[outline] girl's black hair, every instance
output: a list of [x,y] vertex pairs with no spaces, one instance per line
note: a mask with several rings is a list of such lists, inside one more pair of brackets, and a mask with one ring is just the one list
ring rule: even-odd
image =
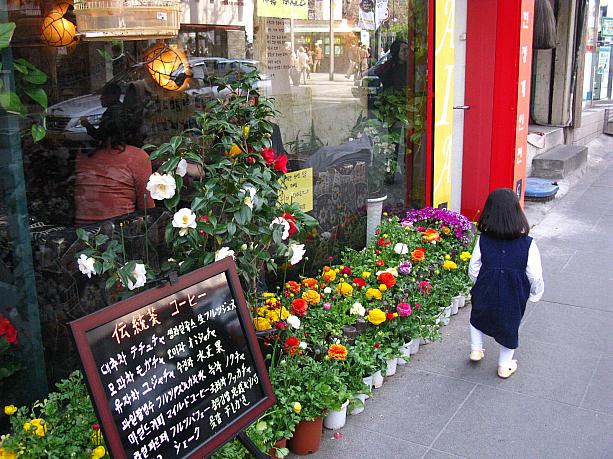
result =
[[477,225],[480,232],[497,239],[503,239],[508,240],[517,238],[528,235],[530,227],[516,195],[513,190],[506,188],[500,188],[491,192],[486,201],[480,218]]
[[403,44],[409,45],[410,44],[406,41],[401,39],[397,39],[391,44],[390,49],[390,59],[393,65],[398,65],[399,63],[399,59],[398,57],[400,49]]

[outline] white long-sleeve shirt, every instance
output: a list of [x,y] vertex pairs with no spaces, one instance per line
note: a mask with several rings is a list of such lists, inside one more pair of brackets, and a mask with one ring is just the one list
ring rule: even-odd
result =
[[[544,282],[542,272],[542,267],[540,253],[538,247],[533,239],[529,249],[526,273],[531,286],[530,291],[529,301],[536,302],[540,300],[544,292]],[[480,248],[480,239],[478,238],[475,245],[469,265],[468,274],[474,284],[476,281],[482,264]]]

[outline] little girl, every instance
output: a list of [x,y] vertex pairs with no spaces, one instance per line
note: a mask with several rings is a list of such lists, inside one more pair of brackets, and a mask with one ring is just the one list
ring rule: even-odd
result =
[[507,379],[517,370],[517,361],[512,359],[515,350],[518,346],[518,329],[525,310],[527,301],[539,301],[544,291],[540,253],[535,243],[529,235],[529,225],[515,193],[510,189],[495,189],[488,197],[477,225],[480,235],[476,243],[470,263],[468,273],[474,284],[471,291],[472,307],[470,322],[471,347],[470,360],[476,362],[484,358],[483,341],[483,334],[493,337],[501,346],[498,361],[498,376]]

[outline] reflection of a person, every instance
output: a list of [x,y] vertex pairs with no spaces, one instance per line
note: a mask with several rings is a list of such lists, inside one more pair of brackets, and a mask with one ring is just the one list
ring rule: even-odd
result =
[[319,44],[316,44],[313,59],[313,73],[315,73],[319,71],[322,58],[323,58],[323,51]]
[[349,79],[353,75],[355,81],[358,67],[359,53],[359,49],[356,44],[357,43],[352,43],[347,53],[348,63],[347,69],[345,73],[345,78]]
[[102,107],[106,108],[105,112],[102,114],[99,126],[98,128],[92,125],[86,117],[81,117],[80,120],[81,125],[86,128],[88,134],[94,139],[99,142],[101,142],[108,138],[110,135],[109,123],[113,120],[118,120],[121,116],[122,108],[122,104],[120,100],[121,92],[121,88],[116,83],[108,83],[102,90],[100,99]]
[[152,172],[152,167],[146,152],[136,147],[127,144],[129,125],[124,125],[116,119],[110,119],[105,126],[109,134],[103,142],[101,147],[90,154],[79,153],[76,158],[75,199],[75,221],[77,225],[84,225],[131,213],[138,210],[155,207],[154,203],[146,189],[146,184]]
[[380,78],[383,89],[406,90],[408,83],[408,66],[410,54],[410,48],[408,43],[403,40],[395,40],[390,47],[390,58],[374,72]]

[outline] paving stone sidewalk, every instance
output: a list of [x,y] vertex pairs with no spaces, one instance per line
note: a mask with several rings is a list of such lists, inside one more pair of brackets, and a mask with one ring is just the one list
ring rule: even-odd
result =
[[520,368],[508,381],[497,378],[497,344],[489,338],[485,343],[486,358],[477,365],[469,363],[468,321],[471,307],[463,308],[442,331],[443,341],[422,346],[409,365],[400,368],[367,402],[363,414],[349,417],[341,439],[334,439],[332,431],[325,430],[321,448],[314,458],[548,458],[613,458],[613,139],[603,136],[590,144],[590,163],[586,173],[567,189],[563,197],[547,204],[528,203],[527,210],[528,220],[540,219],[531,231],[542,253],[546,293],[538,304],[529,303],[520,331],[520,346],[516,354]]

